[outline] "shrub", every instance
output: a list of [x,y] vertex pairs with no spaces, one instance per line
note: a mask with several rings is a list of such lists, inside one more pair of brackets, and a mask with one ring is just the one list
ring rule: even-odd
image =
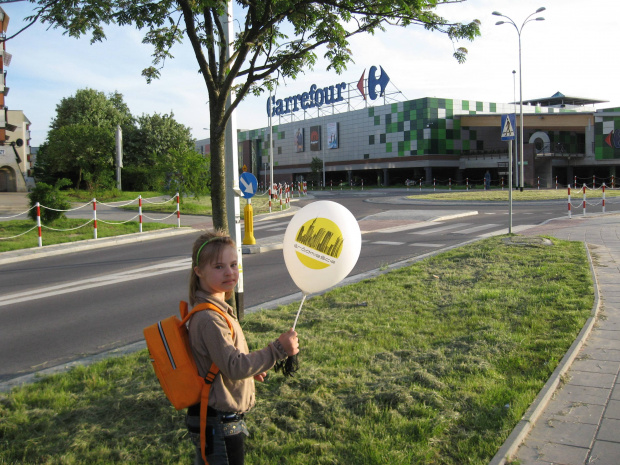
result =
[[[39,182],[29,195],[30,202],[30,206],[34,207],[37,202],[43,207],[48,207],[40,209],[41,217],[41,221],[45,223],[49,223],[61,218],[65,218],[64,212],[56,210],[67,210],[71,207],[66,195],[60,190],[64,187],[71,185],[71,181],[65,178],[62,178],[57,180],[54,186],[43,182]],[[36,209],[32,207],[28,214],[30,218],[36,221],[37,215]]]

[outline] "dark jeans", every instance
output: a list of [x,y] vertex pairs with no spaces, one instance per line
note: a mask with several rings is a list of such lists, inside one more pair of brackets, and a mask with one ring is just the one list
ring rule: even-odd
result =
[[[208,416],[206,429],[207,435],[207,460],[210,465],[244,465],[244,458],[245,454],[244,443],[246,434],[243,431],[238,434],[229,435],[225,435],[225,427],[232,424],[223,424],[219,416]],[[186,421],[190,430],[190,436],[196,447],[196,456],[194,461],[194,465],[205,465],[201,455],[200,446],[200,435],[193,431],[199,430],[199,417],[193,416],[188,416]],[[242,428],[245,430],[245,423]]]

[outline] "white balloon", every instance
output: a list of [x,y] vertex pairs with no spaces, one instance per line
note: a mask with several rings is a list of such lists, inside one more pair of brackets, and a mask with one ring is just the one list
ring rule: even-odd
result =
[[361,248],[361,234],[359,226],[355,218],[348,209],[337,203],[329,201],[318,201],[307,205],[298,211],[291,220],[284,235],[283,248],[284,260],[290,275],[297,286],[306,294],[319,292],[337,284],[349,274],[358,260]]

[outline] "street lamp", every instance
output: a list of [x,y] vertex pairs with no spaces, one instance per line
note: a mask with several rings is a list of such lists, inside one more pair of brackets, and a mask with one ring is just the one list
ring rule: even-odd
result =
[[533,13],[528,16],[519,28],[512,19],[496,11],[491,14],[505,18],[509,21],[498,21],[495,25],[512,24],[515,28],[518,34],[519,48],[519,72],[520,94],[520,173],[519,180],[520,184],[520,191],[523,191],[524,178],[523,175],[524,170],[523,159],[523,108],[522,85],[521,47],[521,33],[526,23],[533,21],[543,21],[544,17],[539,17],[530,19],[534,14],[539,13],[545,10],[545,7],[540,7]]

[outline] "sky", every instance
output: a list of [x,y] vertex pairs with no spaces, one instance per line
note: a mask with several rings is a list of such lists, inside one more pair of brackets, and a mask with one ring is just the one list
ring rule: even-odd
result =
[[[522,83],[523,100],[549,97],[559,91],[565,95],[609,101],[593,107],[600,109],[620,106],[620,87],[618,83],[615,50],[620,40],[619,14],[620,2],[612,0],[468,0],[458,4],[440,6],[437,12],[451,21],[481,20],[481,36],[471,42],[465,41],[454,44],[443,34],[427,31],[420,27],[388,27],[386,32],[369,35],[358,35],[350,41],[353,61],[341,75],[326,70],[326,62],[322,60],[295,81],[279,82],[277,96],[282,98],[308,91],[311,83],[322,87],[342,82],[357,82],[363,71],[373,66],[381,66],[406,99],[433,97],[506,103],[519,100],[519,36],[515,27],[509,24],[495,25],[501,18],[491,14],[496,10],[510,18],[520,27],[528,16],[542,6],[547,9],[531,18],[542,16],[546,20],[528,22],[521,31]],[[31,146],[37,147],[44,141],[61,99],[73,96],[78,89],[91,88],[105,93],[120,92],[133,115],[173,114],[176,121],[190,128],[195,140],[209,137],[208,94],[190,46],[186,43],[171,50],[175,58],[166,62],[161,78],[150,84],[141,76],[141,70],[151,65],[151,47],[142,43],[143,33],[135,28],[110,26],[106,29],[107,41],[91,45],[88,37],[77,39],[63,35],[62,31],[37,24],[6,43],[6,49],[13,57],[7,69],[6,85],[11,89],[4,101],[10,110],[22,110],[31,123]],[[266,95],[259,97],[247,96],[236,112],[238,129],[253,129],[267,126]],[[25,25],[23,18],[33,13],[30,2],[5,3],[0,5],[11,18],[7,36],[11,36]],[[466,64],[458,64],[452,55],[455,47],[462,46],[469,50]]]

